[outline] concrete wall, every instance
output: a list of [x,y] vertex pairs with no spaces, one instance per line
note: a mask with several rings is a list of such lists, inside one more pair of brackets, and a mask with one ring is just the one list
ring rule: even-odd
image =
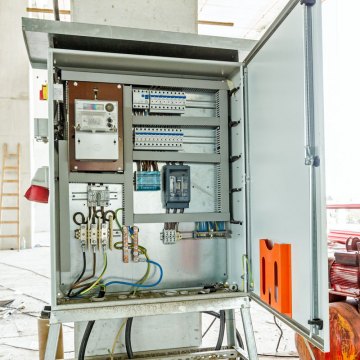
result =
[[[30,146],[29,142],[30,138],[29,131],[29,64],[22,34],[21,21],[21,17],[26,15],[25,11],[27,4],[27,0],[19,0],[15,1],[0,1],[0,77],[1,81],[0,92],[0,145],[7,142],[13,152],[17,143],[21,143],[21,187],[20,206],[21,210],[20,227],[20,236],[25,238],[27,246],[31,246],[31,204],[22,196],[29,185],[30,181]],[[0,243],[0,249],[16,247],[16,241],[13,239],[3,239]],[[3,233],[10,230],[3,227]]]
[[100,1],[96,0],[71,0],[72,21],[77,22],[81,22],[121,26],[146,29],[193,33],[197,33],[197,0],[104,0]]

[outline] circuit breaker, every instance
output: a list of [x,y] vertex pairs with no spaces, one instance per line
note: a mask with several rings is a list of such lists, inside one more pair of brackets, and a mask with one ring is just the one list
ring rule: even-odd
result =
[[164,191],[165,207],[168,209],[183,209],[189,207],[190,199],[190,166],[184,165],[168,165],[163,168],[164,174],[164,179],[165,187]]

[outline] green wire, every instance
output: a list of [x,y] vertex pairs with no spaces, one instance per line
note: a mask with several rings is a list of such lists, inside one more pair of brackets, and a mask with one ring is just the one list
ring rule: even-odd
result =
[[115,220],[121,232],[123,227],[119,222],[118,217],[118,213],[119,211],[123,211],[123,208],[118,208],[115,212]]
[[[245,291],[245,275],[247,271],[248,278],[249,280],[250,290],[253,290],[254,288],[254,284],[253,277],[251,269],[249,260],[247,256],[248,255],[243,255],[242,258],[242,269],[243,273],[242,278],[242,283],[243,291]],[[245,268],[245,261],[247,266],[246,267],[246,271]]]
[[[142,284],[148,279],[150,272],[150,264],[151,263],[147,262],[147,268],[145,273],[141,279],[137,281],[137,284]],[[150,259],[147,253],[147,249],[144,247],[139,245],[138,247],[140,252],[141,253],[145,256],[147,260],[151,260]],[[118,250],[122,250],[123,248],[123,243],[120,241],[121,242],[117,242],[114,244],[114,248]],[[129,248],[131,248],[132,249],[134,247],[133,244],[129,244]],[[139,288],[135,288],[133,294],[137,294],[136,293],[138,289]]]
[[102,272],[96,281],[88,288],[82,291],[80,294],[81,295],[88,293],[89,291],[98,286],[101,286],[97,284],[101,281],[101,280],[106,271],[107,267],[107,255],[105,251],[104,254],[104,268]]

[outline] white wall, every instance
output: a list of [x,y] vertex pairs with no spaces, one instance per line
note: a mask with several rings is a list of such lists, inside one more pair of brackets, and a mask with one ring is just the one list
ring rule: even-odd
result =
[[323,16],[324,71],[325,132],[326,136],[326,167],[327,195],[333,202],[342,203],[360,203],[360,192],[359,179],[360,175],[359,158],[360,109],[359,105],[360,59],[360,51],[357,27],[360,11],[360,2],[356,0],[327,0],[322,4]]
[[182,32],[193,33],[197,33],[197,0],[104,0],[100,1],[96,0],[71,0],[72,21],[129,27],[136,28]]
[[[31,204],[22,196],[30,183],[30,161],[29,108],[29,64],[22,34],[21,17],[26,15],[25,11],[27,4],[27,0],[18,0],[16,1],[0,1],[0,77],[1,81],[0,92],[0,144],[8,143],[11,151],[14,151],[17,143],[20,143],[22,148],[21,155],[21,187],[20,206],[21,210],[20,227],[20,231],[21,237],[25,237],[27,246],[31,246]],[[16,239],[4,239],[0,244],[0,249],[16,247]]]

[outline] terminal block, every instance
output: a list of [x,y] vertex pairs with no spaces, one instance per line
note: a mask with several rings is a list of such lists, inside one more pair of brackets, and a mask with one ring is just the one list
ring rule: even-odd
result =
[[174,229],[168,230],[164,229],[162,233],[161,232],[160,237],[164,244],[168,245],[170,244],[174,244],[179,240],[181,240],[181,234],[175,230]]
[[161,189],[160,180],[160,171],[137,171],[135,174],[135,191],[157,191]]
[[139,150],[166,150],[177,151],[182,150],[184,135],[182,128],[151,127],[134,127],[134,149]]

